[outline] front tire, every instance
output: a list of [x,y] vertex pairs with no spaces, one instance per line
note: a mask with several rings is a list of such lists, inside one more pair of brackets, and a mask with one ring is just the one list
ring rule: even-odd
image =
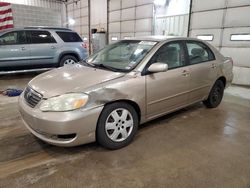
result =
[[137,130],[139,121],[138,120],[138,116],[135,110],[132,106],[127,103],[121,102],[117,102],[119,103],[113,103],[106,106],[105,107],[102,112],[99,118],[96,133],[97,140],[99,144],[106,148],[111,149],[119,149],[129,144],[133,139]]
[[77,58],[71,55],[67,55],[63,57],[60,61],[59,65],[60,67],[63,66],[73,65],[77,63],[78,62]]
[[207,100],[203,101],[204,105],[209,108],[215,108],[221,103],[224,93],[224,88],[225,88],[224,84],[221,80],[217,80],[211,90]]

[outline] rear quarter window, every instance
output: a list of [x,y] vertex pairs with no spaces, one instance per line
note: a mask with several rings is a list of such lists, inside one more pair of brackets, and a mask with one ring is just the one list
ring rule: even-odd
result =
[[59,36],[64,42],[82,42],[82,40],[78,34],[74,32],[60,32],[62,31],[58,32],[60,31],[56,32]]

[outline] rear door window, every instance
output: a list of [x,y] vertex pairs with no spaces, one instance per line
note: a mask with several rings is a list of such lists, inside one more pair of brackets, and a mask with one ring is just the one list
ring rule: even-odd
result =
[[213,52],[205,45],[199,42],[193,41],[187,41],[186,43],[188,52],[189,62],[191,64],[195,64],[204,62],[214,60],[215,58]]
[[56,32],[59,36],[64,42],[82,42],[82,39],[81,38],[77,33],[73,32],[63,32],[61,31],[59,32],[60,31]]
[[12,31],[14,32],[10,32],[5,34],[1,36],[0,37],[0,45],[12,45],[25,44],[27,43],[26,36],[25,32],[23,31]]
[[31,43],[35,44],[48,43],[56,43],[56,41],[53,36],[52,36],[50,32],[46,31],[30,31],[30,37]]

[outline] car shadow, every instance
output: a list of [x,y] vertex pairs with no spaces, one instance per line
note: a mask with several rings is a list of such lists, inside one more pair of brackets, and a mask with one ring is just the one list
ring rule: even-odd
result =
[[167,123],[171,120],[180,116],[186,113],[190,113],[199,109],[205,108],[203,104],[200,102],[194,104],[184,108],[178,110],[162,116],[155,119],[149,121],[145,123],[140,125],[138,128],[140,130],[145,129],[149,127],[156,126],[159,124],[163,123]]
[[[85,144],[79,146],[69,147],[60,147],[51,145],[44,142],[37,138],[36,139],[39,144],[40,144],[42,149],[46,152],[52,155],[58,154],[63,155],[72,155],[76,154],[80,152],[97,151],[105,151],[108,149],[106,149],[101,146],[96,142]],[[157,126],[162,123],[167,123],[171,120],[185,114],[186,113],[190,113],[199,109],[204,108],[204,107],[201,103],[197,103],[195,104],[190,106],[171,113],[145,123],[140,125],[138,129],[139,132],[145,129],[149,129],[154,127]],[[135,140],[139,138],[141,136],[137,134],[135,137]]]

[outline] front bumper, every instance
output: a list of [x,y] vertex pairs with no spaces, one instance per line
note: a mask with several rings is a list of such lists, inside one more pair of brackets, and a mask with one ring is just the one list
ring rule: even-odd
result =
[[33,135],[44,141],[53,145],[62,146],[74,146],[92,142],[95,141],[95,134],[97,122],[100,114],[104,106],[99,106],[94,108],[82,109],[72,111],[64,112],[44,112],[40,111],[37,107],[31,108],[26,102],[22,94],[19,98],[19,110],[23,120],[26,126]]

